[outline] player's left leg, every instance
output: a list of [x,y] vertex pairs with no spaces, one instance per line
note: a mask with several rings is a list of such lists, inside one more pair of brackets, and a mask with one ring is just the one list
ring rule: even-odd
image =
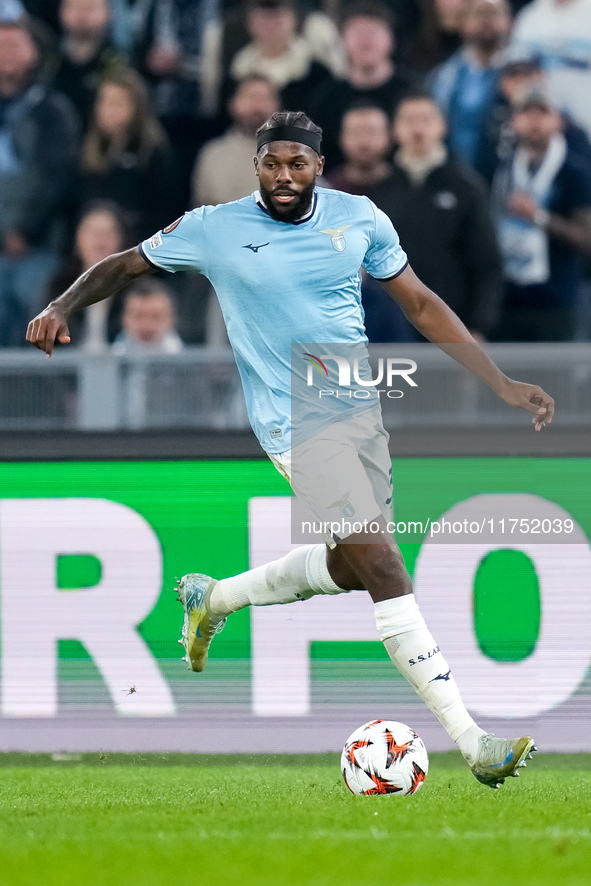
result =
[[217,581],[209,576],[197,573],[189,574],[179,580],[177,590],[185,611],[181,642],[186,651],[186,659],[194,671],[202,671],[206,664],[209,647],[216,633],[223,628],[227,616],[248,606],[260,606],[291,603],[304,600],[319,594],[341,594],[359,586],[352,584],[340,586],[333,581],[327,563],[327,548],[325,544],[299,546],[283,557],[235,576]]
[[[217,581],[206,575],[195,573],[184,576],[178,583],[178,592],[185,611],[181,642],[186,651],[185,659],[194,671],[202,671],[206,665],[209,647],[216,633],[222,629],[228,615],[248,606],[283,604],[304,600],[318,594],[340,594],[355,589],[363,589],[362,585],[347,582],[345,575],[342,584],[334,581],[327,565],[327,546],[323,544],[298,546],[280,559],[237,575]],[[329,523],[334,515],[329,511],[318,509],[318,496],[327,504],[334,502],[335,494],[330,482],[324,484],[308,472],[302,477],[299,470],[296,494],[315,518]],[[335,465],[335,474],[349,476],[357,470],[357,480],[362,488],[361,496],[362,500],[375,503],[371,486],[359,461],[355,459],[356,464]],[[272,455],[271,460],[284,478],[294,486],[292,475],[292,452],[288,451],[280,455]],[[334,439],[322,439],[313,448],[313,453],[321,463],[329,459],[334,449]],[[335,546],[334,540],[328,532],[324,535],[327,545]]]

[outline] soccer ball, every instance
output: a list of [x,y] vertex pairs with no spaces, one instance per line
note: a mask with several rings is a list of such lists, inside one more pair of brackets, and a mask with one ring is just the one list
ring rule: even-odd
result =
[[396,794],[403,796],[416,793],[425,781],[429,764],[427,751],[421,738],[407,725],[392,720],[378,719],[365,724],[354,731],[345,744],[341,757],[341,769],[346,785],[353,794],[364,795]]

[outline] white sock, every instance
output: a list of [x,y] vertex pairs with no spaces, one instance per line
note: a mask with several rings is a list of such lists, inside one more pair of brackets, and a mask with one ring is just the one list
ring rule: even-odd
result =
[[289,603],[307,599],[317,594],[338,594],[346,592],[335,584],[330,576],[326,561],[326,548],[324,544],[297,547],[282,558],[230,578],[220,580],[214,587],[210,597],[209,605],[215,615],[224,616],[250,605],[257,606]]
[[377,602],[374,608],[378,632],[392,661],[435,715],[470,763],[474,762],[477,753],[478,739],[484,732],[477,725],[464,706],[456,683],[438,645],[427,628],[413,594]]

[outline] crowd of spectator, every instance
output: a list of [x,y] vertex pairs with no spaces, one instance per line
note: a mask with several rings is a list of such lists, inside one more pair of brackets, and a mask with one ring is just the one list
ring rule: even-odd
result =
[[[275,109],[304,110],[322,127],[326,166],[319,184],[370,197],[393,221],[415,272],[454,309],[479,341],[591,341],[591,0],[246,0],[0,0],[0,347],[23,345],[27,319],[103,256],[140,242],[194,206],[239,199],[257,188],[252,161],[256,130]],[[92,350],[177,352],[186,343],[225,343],[222,321],[206,280],[190,274],[151,281],[71,319],[73,342]],[[418,335],[373,279],[363,275],[362,289],[369,341],[416,342]]]

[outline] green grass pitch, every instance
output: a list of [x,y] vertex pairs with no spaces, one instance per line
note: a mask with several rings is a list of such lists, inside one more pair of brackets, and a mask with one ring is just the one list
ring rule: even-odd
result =
[[426,784],[415,797],[352,797],[342,783],[337,755],[282,757],[212,757],[169,755],[85,755],[78,759],[55,760],[47,756],[0,755],[0,884],[8,886],[166,886],[179,883],[213,886],[363,886],[394,884],[413,886],[545,886],[583,886],[591,881],[591,755],[537,755],[518,779],[509,779],[498,792],[479,785],[456,754],[433,754]]

